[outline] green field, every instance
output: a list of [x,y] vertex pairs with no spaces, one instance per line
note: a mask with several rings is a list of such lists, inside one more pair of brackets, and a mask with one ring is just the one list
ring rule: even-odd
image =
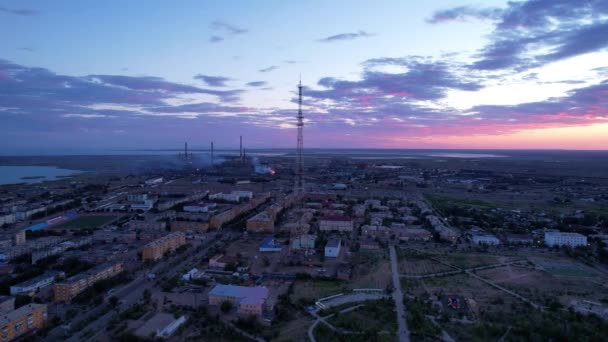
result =
[[581,277],[592,277],[596,275],[592,273],[578,267],[552,267],[550,268],[546,268],[546,270],[550,273],[558,276]]
[[117,216],[109,215],[96,215],[92,216],[82,216],[62,224],[56,227],[62,229],[94,229],[107,223],[115,219]]

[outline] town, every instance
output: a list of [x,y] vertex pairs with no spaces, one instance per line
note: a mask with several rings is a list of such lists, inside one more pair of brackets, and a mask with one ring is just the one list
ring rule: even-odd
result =
[[550,338],[554,332],[537,328],[541,321],[554,320],[600,337],[608,315],[607,178],[600,176],[580,177],[574,169],[542,169],[544,162],[534,157],[431,156],[408,159],[386,156],[318,154],[306,158],[303,191],[294,191],[293,158],[274,154],[247,155],[242,147],[237,155],[217,155],[218,162],[206,168],[196,168],[196,158],[210,158],[204,153],[179,155],[180,169],[143,171],[136,174],[86,173],[50,182],[5,185],[0,188],[2,330],[4,340],[23,338],[76,341],[147,340],[161,338],[184,340],[204,339],[285,341],[396,340],[445,340]]

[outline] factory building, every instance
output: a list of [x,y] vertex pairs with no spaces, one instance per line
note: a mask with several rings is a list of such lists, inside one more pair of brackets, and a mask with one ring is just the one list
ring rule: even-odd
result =
[[587,237],[583,235],[577,233],[567,232],[545,232],[544,238],[547,246],[570,246],[568,247],[587,246]]
[[17,339],[22,336],[42,328],[47,320],[47,305],[35,303],[31,303],[4,314],[0,315],[0,339],[3,341],[12,341]]
[[97,282],[102,280],[111,278],[123,272],[123,265],[119,262],[109,262],[94,267],[84,272],[78,274],[60,282],[55,283],[54,288],[55,297],[54,300],[57,303],[63,302],[68,304],[79,294]]
[[144,246],[142,253],[142,258],[144,261],[149,260],[157,260],[163,257],[164,254],[169,251],[172,251],[186,244],[186,235],[182,232],[173,232]]

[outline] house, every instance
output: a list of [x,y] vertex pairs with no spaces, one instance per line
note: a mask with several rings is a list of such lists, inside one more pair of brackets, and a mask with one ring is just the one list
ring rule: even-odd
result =
[[249,315],[262,316],[265,308],[265,303],[269,296],[269,290],[265,287],[260,286],[252,287],[247,287],[232,285],[220,285],[215,286],[209,293],[209,304],[213,306],[220,306],[225,301],[231,302],[236,307],[239,314]]
[[333,239],[329,240],[325,247],[324,252],[325,257],[338,257],[340,253],[341,245],[341,240],[337,239]]

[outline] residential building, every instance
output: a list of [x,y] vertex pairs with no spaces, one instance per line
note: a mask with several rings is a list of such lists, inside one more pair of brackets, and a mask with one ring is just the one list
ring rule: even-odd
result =
[[47,319],[47,305],[35,303],[31,303],[4,314],[0,315],[0,340],[5,341],[12,341],[18,338],[43,327]]
[[587,237],[583,235],[577,233],[567,232],[545,232],[544,236],[545,242],[548,246],[570,246],[568,247],[587,246]]
[[329,216],[322,217],[319,223],[319,229],[322,231],[341,231],[352,232],[354,224],[352,220],[344,216],[336,215]]
[[10,295],[33,294],[38,292],[42,289],[52,285],[58,277],[62,277],[65,275],[64,272],[58,271],[47,271],[41,275],[21,283],[14,285],[10,287]]
[[185,221],[177,221],[177,220],[170,223],[171,232],[182,231],[200,232],[202,233],[207,232],[209,228],[209,224],[207,222]]
[[179,232],[173,232],[144,246],[142,253],[142,258],[144,261],[149,260],[157,260],[163,257],[166,252],[172,251],[186,244],[186,237],[185,233],[177,231]]
[[229,202],[233,202],[237,203],[241,201],[243,199],[252,199],[254,194],[250,191],[233,191],[229,193],[217,193],[209,195],[209,199],[212,200],[217,200]]
[[508,243],[517,244],[532,244],[533,242],[533,237],[527,234],[507,234],[506,236],[506,240]]
[[0,316],[3,314],[13,311],[15,307],[15,297],[9,296],[0,296]]
[[111,278],[123,272],[123,264],[119,262],[108,262],[94,267],[84,272],[78,274],[60,282],[55,283],[54,288],[55,297],[54,301],[58,303],[61,302],[69,304],[76,296],[97,282],[102,280]]
[[194,203],[183,207],[183,210],[187,212],[197,212],[195,213],[204,212],[209,212],[209,210],[217,206],[217,204],[216,203],[212,203],[198,202],[199,203]]
[[404,229],[391,229],[391,232],[395,234],[400,240],[407,241],[428,241],[432,238],[432,234],[428,230],[420,228],[406,228]]
[[275,219],[273,217],[269,216],[267,212],[264,211],[260,213],[247,220],[246,224],[246,228],[248,232],[266,232],[270,233],[274,232],[275,223]]
[[338,257],[340,253],[341,245],[341,240],[337,239],[330,239],[327,243],[324,249],[324,253],[325,257]]
[[269,296],[269,290],[265,287],[255,286],[257,287],[247,287],[232,285],[216,285],[209,293],[209,305],[220,306],[222,302],[227,301],[231,302],[236,307],[239,314],[261,316],[264,311],[266,301]]
[[481,233],[477,234],[472,235],[472,242],[478,245],[483,245],[481,244],[488,245],[498,245],[500,244],[500,240],[495,236],[491,234],[485,233]]

